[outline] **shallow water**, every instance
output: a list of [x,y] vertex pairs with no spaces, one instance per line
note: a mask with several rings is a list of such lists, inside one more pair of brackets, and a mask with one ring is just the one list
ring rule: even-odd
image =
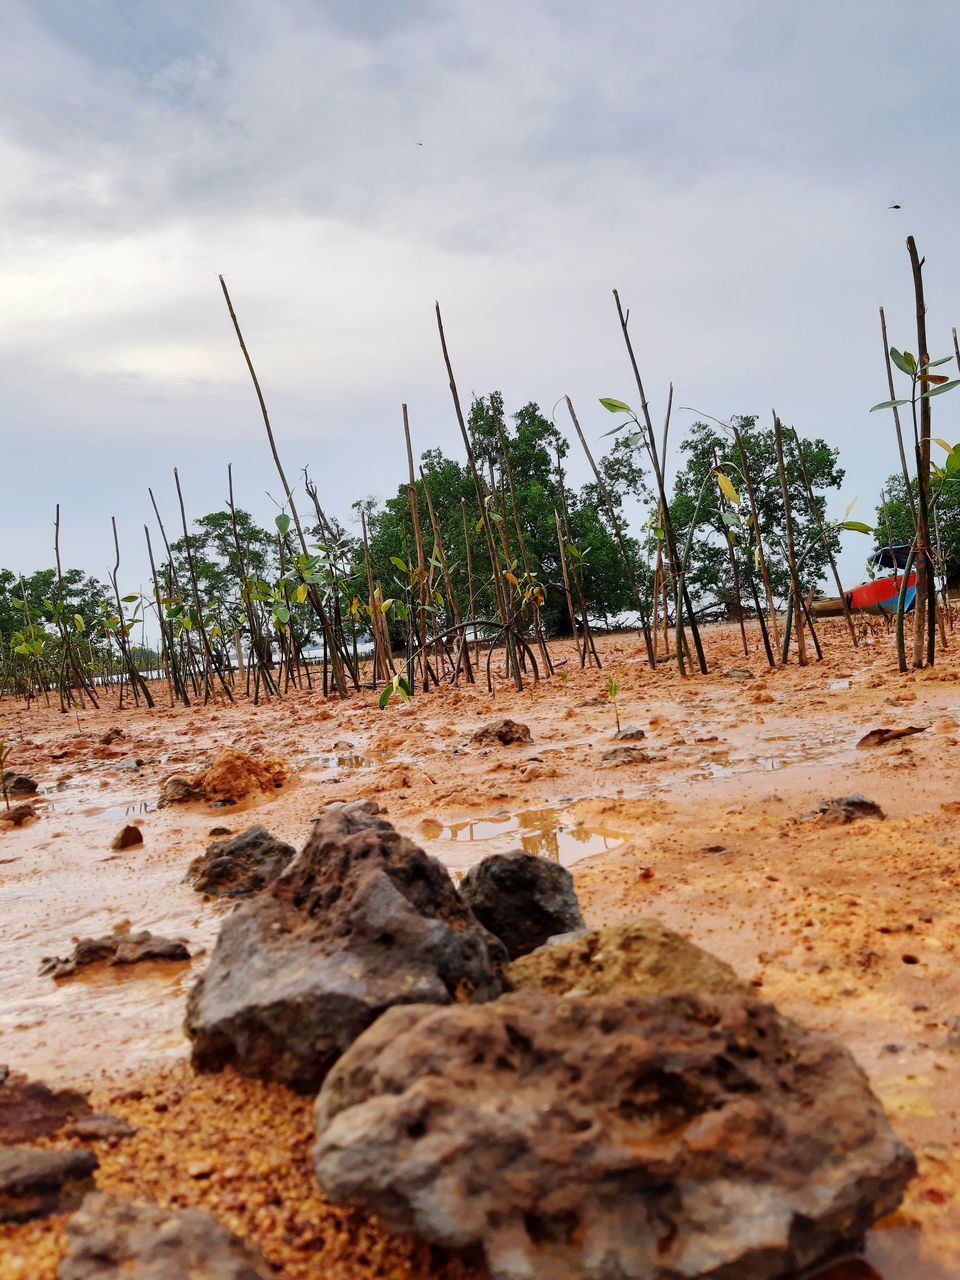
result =
[[617,848],[627,838],[622,832],[583,824],[575,821],[567,807],[546,807],[515,812],[498,813],[478,819],[471,818],[445,824],[429,819],[422,821],[419,833],[429,850],[454,870],[462,870],[490,855],[518,849],[569,866],[588,856]]

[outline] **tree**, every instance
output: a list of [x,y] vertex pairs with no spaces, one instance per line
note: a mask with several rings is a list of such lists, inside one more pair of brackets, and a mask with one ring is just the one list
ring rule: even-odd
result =
[[[937,549],[937,534],[939,531],[939,551],[943,558],[948,583],[952,585],[960,581],[960,478],[953,476],[944,476],[933,479],[931,486],[932,523],[934,548]],[[915,533],[913,517],[902,474],[898,472],[890,477],[884,487],[884,499],[876,508],[875,540],[877,549],[887,545],[912,545]],[[917,484],[915,476],[911,482],[916,497]]]
[[[733,616],[739,603],[735,598],[728,547],[729,507],[711,473],[718,464],[732,483],[740,501],[741,526],[749,514],[739,455],[730,432],[696,421],[680,448],[686,459],[675,480],[670,508],[679,546],[684,546],[693,520],[697,521],[686,578],[699,612],[719,611],[725,616]],[[740,417],[733,420],[740,432],[755,493],[759,523],[775,595],[784,599],[790,594],[790,582],[783,545],[783,504],[776,476],[776,455],[773,429],[758,427],[756,417]],[[809,504],[791,434],[788,441],[786,467],[801,580],[807,589],[819,582],[830,563]],[[837,465],[838,451],[821,439],[799,438],[817,512],[834,553],[839,549],[839,534],[826,520],[826,493],[841,485],[845,472]],[[755,573],[754,544],[741,535],[735,538],[734,552],[741,583],[746,584]]]

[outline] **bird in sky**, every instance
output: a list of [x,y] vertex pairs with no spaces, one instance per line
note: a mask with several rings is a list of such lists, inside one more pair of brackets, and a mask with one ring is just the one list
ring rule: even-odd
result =
[[888,209],[893,210],[899,210],[902,206],[898,203],[888,206]]

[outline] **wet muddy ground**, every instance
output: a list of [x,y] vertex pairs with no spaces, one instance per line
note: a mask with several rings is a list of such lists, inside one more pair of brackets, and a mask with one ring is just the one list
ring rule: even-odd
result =
[[[415,1243],[390,1238],[360,1216],[323,1205],[311,1185],[306,1156],[309,1107],[280,1089],[227,1077],[193,1078],[180,1028],[186,994],[230,904],[203,900],[182,878],[216,826],[236,833],[256,821],[298,846],[325,803],[374,796],[394,823],[458,873],[491,852],[520,847],[571,866],[589,924],[654,916],[727,960],[788,1014],[843,1041],[857,1056],[921,1167],[901,1212],[870,1234],[864,1259],[840,1265],[829,1280],[946,1280],[960,1269],[958,1106],[960,1102],[960,763],[960,633],[936,670],[898,677],[889,637],[879,634],[855,651],[836,624],[824,628],[825,662],[768,673],[759,648],[746,659],[732,630],[707,633],[711,675],[682,682],[669,666],[652,675],[633,636],[603,639],[604,672],[578,669],[572,647],[557,646],[564,674],[518,694],[510,688],[445,690],[379,711],[369,692],[342,704],[307,692],[270,705],[61,713],[7,703],[0,709],[12,767],[42,784],[37,821],[0,833],[0,1061],[53,1083],[91,1086],[98,1104],[129,1117],[141,1131],[114,1149],[99,1143],[103,1186],[206,1207],[264,1250],[286,1277],[468,1275]],[[163,777],[198,769],[224,743],[285,760],[293,773],[284,788],[224,808],[198,803],[155,809]],[[193,961],[95,969],[59,984],[37,975],[41,957],[68,954],[74,936],[103,934],[123,924],[187,940]],[[57,1221],[0,1230],[0,1277],[52,1277],[60,1242]],[[887,818],[838,825],[815,813],[822,800],[857,792],[880,804]],[[532,743],[492,748],[474,746],[470,734],[485,720],[506,715],[530,725]],[[643,740],[616,744],[606,675],[618,676],[620,721],[644,729]],[[904,726],[925,730],[877,748],[856,745],[871,728]],[[130,820],[142,827],[144,844],[113,853],[110,840]],[[627,744],[637,749],[626,764],[603,755]],[[107,746],[99,739],[114,726],[125,735]]]

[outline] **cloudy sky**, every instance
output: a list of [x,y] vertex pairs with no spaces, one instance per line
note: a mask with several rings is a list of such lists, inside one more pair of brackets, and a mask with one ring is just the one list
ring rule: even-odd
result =
[[[269,521],[277,485],[253,394],[216,281],[224,273],[263,384],[289,475],[308,463],[329,508],[346,518],[353,497],[391,493],[404,472],[400,402],[408,402],[417,447],[459,448],[432,315],[440,298],[462,393],[502,388],[510,410],[533,398],[547,410],[569,392],[590,438],[610,427],[598,396],[633,397],[610,290],[623,294],[655,415],[673,378],[677,402],[717,415],[771,412],[840,446],[849,477],[835,511],[859,494],[857,514],[870,520],[878,486],[897,464],[890,421],[868,407],[886,396],[876,308],[884,303],[896,345],[915,346],[906,235],[912,231],[925,254],[933,355],[948,353],[950,325],[959,322],[957,11],[951,0],[839,0],[799,6],[759,0],[483,0],[6,0],[0,31],[0,362],[5,438],[0,564],[22,571],[50,562],[54,503],[61,502],[65,561],[101,575],[112,559],[110,516],[116,514],[125,550],[124,590],[142,581],[149,484],[172,521],[176,464],[194,515],[223,505],[227,462],[233,462],[238,502]],[[960,438],[949,397],[935,415],[936,434]],[[866,544],[850,533],[845,576],[857,580]]]

